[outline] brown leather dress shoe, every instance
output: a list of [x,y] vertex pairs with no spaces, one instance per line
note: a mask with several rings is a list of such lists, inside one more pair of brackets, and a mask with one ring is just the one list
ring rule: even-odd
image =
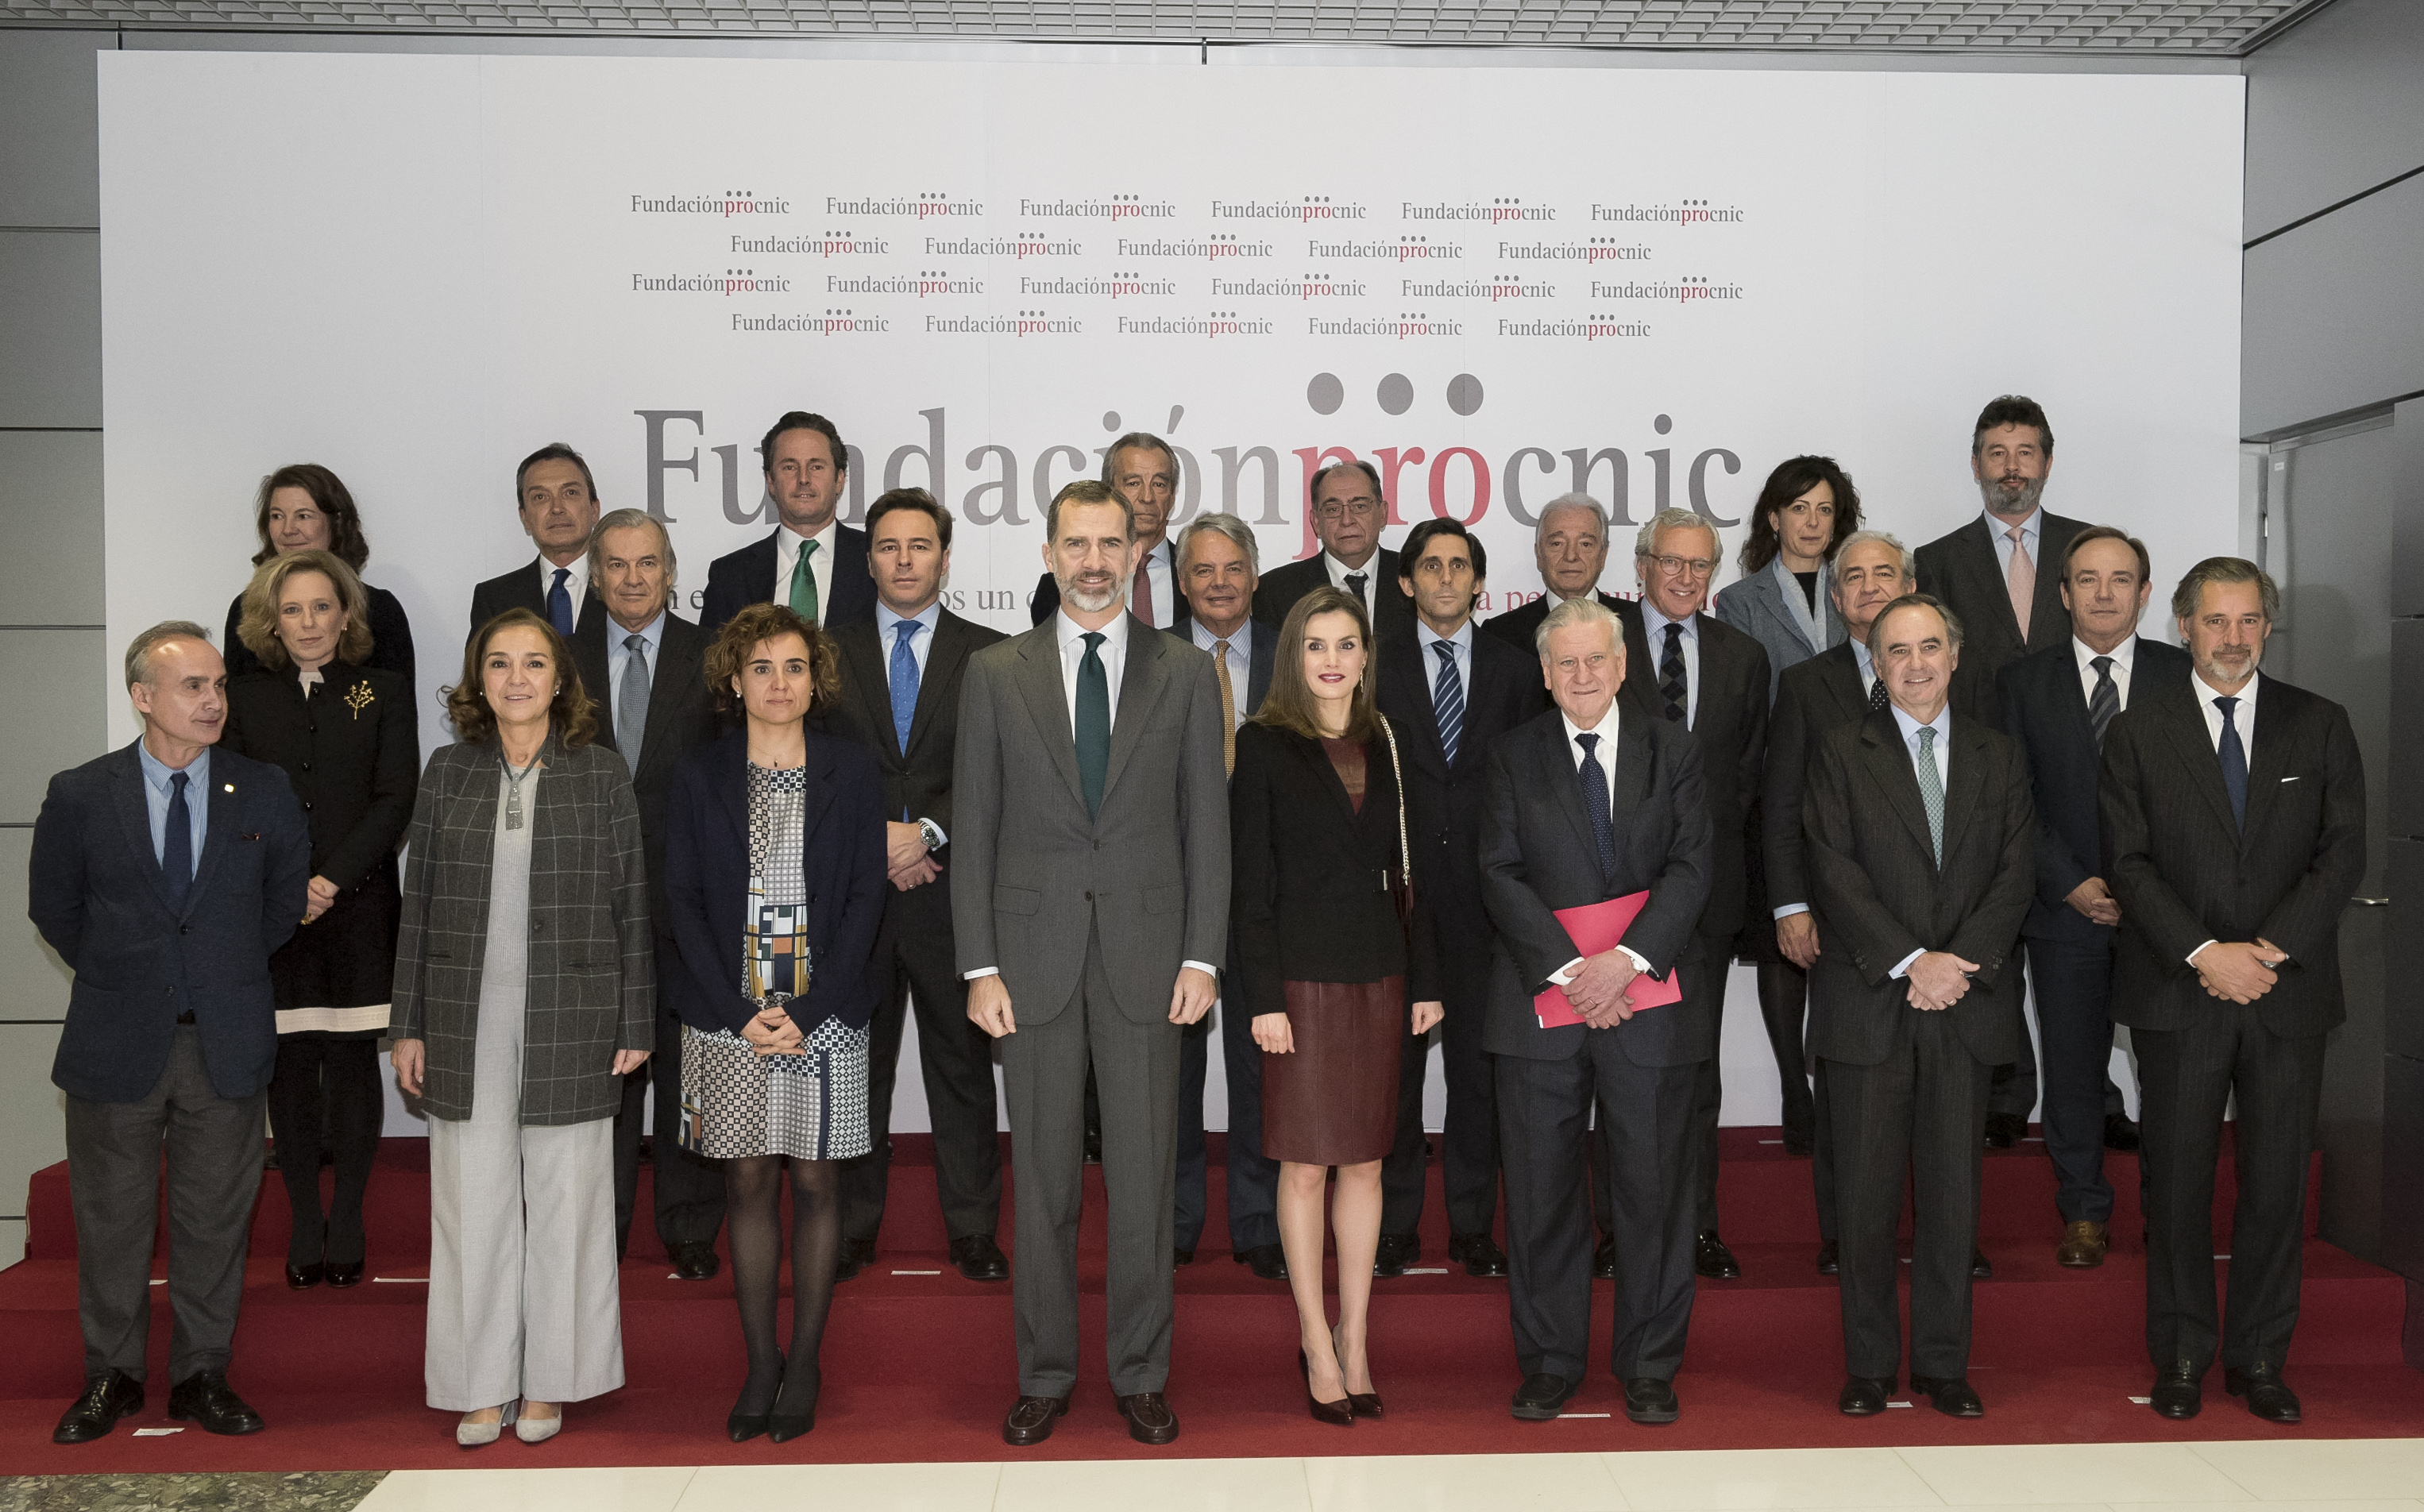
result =
[[2109,1248],[2109,1224],[2079,1219],[2067,1225],[2056,1254],[2057,1264],[2069,1268],[2092,1268],[2102,1265]]
[[1069,1396],[1053,1397],[1022,1394],[1004,1421],[1002,1434],[1005,1442],[1015,1447],[1028,1447],[1042,1443],[1050,1437],[1057,1419],[1068,1410]]
[[1140,1442],[1150,1445],[1165,1445],[1173,1441],[1179,1435],[1179,1423],[1162,1393],[1156,1392],[1116,1397],[1116,1404],[1121,1416],[1126,1421],[1131,1438]]

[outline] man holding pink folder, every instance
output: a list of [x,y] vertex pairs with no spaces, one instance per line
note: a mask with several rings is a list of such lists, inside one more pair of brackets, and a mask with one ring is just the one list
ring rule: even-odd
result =
[[[1611,1362],[1632,1421],[1658,1424],[1680,1415],[1671,1381],[1682,1355],[1694,1294],[1693,1100],[1697,1065],[1714,1052],[1715,1018],[1706,994],[1677,995],[1678,978],[1723,968],[1702,955],[1696,928],[1711,888],[1714,846],[1698,750],[1686,729],[1619,704],[1626,655],[1616,615],[1593,601],[1562,602],[1542,623],[1535,642],[1556,709],[1507,733],[1493,748],[1481,834],[1482,898],[1497,933],[1484,1041],[1494,1062],[1507,1209],[1511,1318],[1522,1381],[1511,1403],[1514,1417],[1536,1421],[1556,1418],[1588,1374],[1592,1246],[1583,1140],[1594,1098],[1603,1111],[1619,1261]],[[1559,915],[1624,900],[1623,907],[1575,922],[1587,947]]]

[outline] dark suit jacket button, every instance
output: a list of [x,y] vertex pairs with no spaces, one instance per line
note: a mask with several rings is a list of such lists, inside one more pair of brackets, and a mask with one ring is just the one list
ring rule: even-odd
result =
[[313,808],[313,804],[311,801],[308,800],[301,801],[301,807],[308,812]]
[[183,935],[190,935],[193,928],[189,925],[181,925],[179,932]]
[[300,771],[308,772],[311,770],[311,763],[308,761],[304,761],[298,764]]
[[1085,900],[1090,901],[1093,900],[1094,895],[1092,890],[1087,890],[1083,895]]
[[543,930],[543,921],[533,920],[531,928],[534,934],[540,933]]

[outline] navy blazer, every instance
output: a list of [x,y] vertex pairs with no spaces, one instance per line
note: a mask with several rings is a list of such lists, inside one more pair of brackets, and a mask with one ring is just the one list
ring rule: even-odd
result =
[[[742,607],[774,600],[778,529],[756,542],[711,562],[698,623],[711,642]],[[828,588],[830,602],[821,606],[821,628],[834,629],[859,623],[873,623],[877,597],[870,570],[869,538],[866,531],[842,523],[836,528],[833,565]]]
[[133,743],[53,777],[35,825],[28,873],[28,916],[76,975],[53,1071],[53,1082],[72,1096],[98,1102],[136,1102],[150,1094],[167,1066],[183,985],[214,1090],[228,1099],[251,1096],[267,1086],[276,1058],[277,1035],[269,957],[295,933],[306,905],[311,847],[305,818],[283,770],[219,748],[211,754],[205,845],[182,913],[170,911],[154,854],[140,761]]
[[[2112,940],[2113,927],[2096,924],[2068,904],[2068,895],[2090,877],[2104,875],[2098,794],[2101,756],[2091,722],[2072,639],[2007,663],[1999,677],[2005,729],[2024,752],[2031,776],[2037,822],[2035,840],[2035,895],[2021,931],[2025,937],[2089,942]],[[2140,636],[2132,655],[2130,699],[2186,685],[2193,668],[2190,656],[2179,648]]]
[[[746,729],[742,728],[692,753],[676,772],[667,817],[664,864],[674,957],[661,961],[660,975],[666,999],[685,1022],[705,1032],[741,1030],[757,1011],[741,990],[750,871]],[[870,1023],[875,983],[869,967],[884,906],[887,874],[883,786],[875,760],[846,738],[805,730],[807,782],[802,870],[807,886],[812,978],[806,1000],[791,1016],[804,1034],[830,1016],[858,1029]]]

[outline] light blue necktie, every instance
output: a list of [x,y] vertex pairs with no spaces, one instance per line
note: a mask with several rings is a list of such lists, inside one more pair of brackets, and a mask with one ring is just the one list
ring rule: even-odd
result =
[[889,692],[898,749],[905,756],[919,692],[919,670],[912,645],[915,634],[924,627],[917,620],[901,620],[896,627],[896,641],[891,652],[889,665]]

